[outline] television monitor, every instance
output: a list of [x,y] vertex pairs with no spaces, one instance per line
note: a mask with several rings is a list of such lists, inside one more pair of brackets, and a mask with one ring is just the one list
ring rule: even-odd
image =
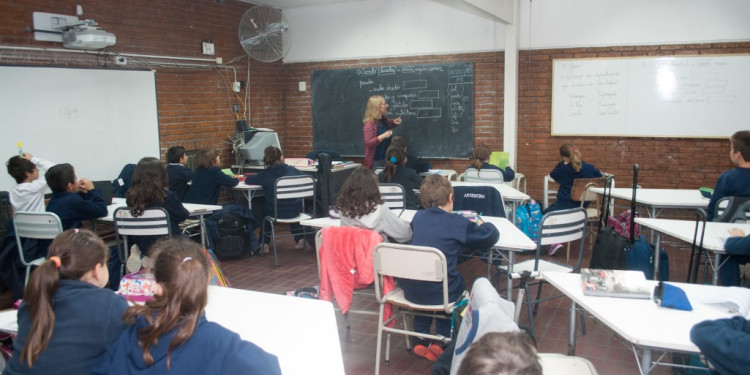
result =
[[244,143],[240,149],[240,151],[245,163],[252,165],[263,165],[263,161],[264,151],[267,146],[271,145],[281,149],[277,133],[273,132],[259,131],[248,131],[243,133]]

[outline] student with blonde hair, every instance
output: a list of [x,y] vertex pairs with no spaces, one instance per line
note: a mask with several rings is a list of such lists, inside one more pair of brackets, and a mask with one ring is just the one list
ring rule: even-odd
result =
[[368,100],[363,118],[364,152],[364,167],[371,168],[384,165],[385,154],[390,144],[390,138],[392,135],[392,129],[402,123],[401,117],[392,120],[386,117],[388,106],[383,95],[372,95]]
[[571,196],[571,192],[574,180],[581,178],[593,178],[602,177],[601,173],[597,168],[590,164],[583,161],[580,151],[573,144],[563,144],[558,151],[562,159],[549,174],[559,185],[557,193],[557,200],[544,211],[544,213],[578,207],[580,206],[580,202],[574,200]]
[[87,374],[112,342],[127,328],[121,317],[128,307],[126,300],[105,287],[108,281],[109,275],[107,264],[109,252],[103,241],[94,233],[85,229],[71,229],[60,234],[50,243],[48,259],[31,273],[23,302],[18,311],[18,335],[14,343],[14,352],[3,373],[7,375],[22,374]]
[[157,242],[152,249],[157,254],[153,272],[156,281],[155,298],[142,305],[131,306],[122,317],[130,326],[108,350],[91,374],[260,374],[267,375],[281,374],[277,357],[264,351],[255,344],[242,340],[239,335],[215,323],[207,321],[204,311],[208,301],[209,267],[207,259],[199,244],[186,239],[178,238]]

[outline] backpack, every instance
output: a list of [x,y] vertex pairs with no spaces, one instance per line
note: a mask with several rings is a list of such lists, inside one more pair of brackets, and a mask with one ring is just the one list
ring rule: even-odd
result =
[[245,258],[250,255],[251,251],[249,239],[249,235],[245,227],[245,221],[242,217],[230,213],[226,213],[217,221],[220,238],[215,243],[214,253],[219,260],[231,260]]
[[518,228],[532,240],[536,240],[539,235],[539,228],[542,217],[542,213],[540,205],[534,199],[529,202],[518,206],[516,210],[515,219],[515,223]]

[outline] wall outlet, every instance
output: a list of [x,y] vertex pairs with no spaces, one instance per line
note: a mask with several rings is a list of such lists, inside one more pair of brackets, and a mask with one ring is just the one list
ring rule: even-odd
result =
[[206,55],[214,55],[215,53],[214,48],[214,44],[210,41],[204,41],[202,44],[202,53]]
[[298,89],[301,93],[302,92],[306,91],[306,83],[305,81],[302,81],[298,82]]
[[240,92],[241,88],[240,82],[235,81],[234,83],[233,81],[233,88],[234,92]]

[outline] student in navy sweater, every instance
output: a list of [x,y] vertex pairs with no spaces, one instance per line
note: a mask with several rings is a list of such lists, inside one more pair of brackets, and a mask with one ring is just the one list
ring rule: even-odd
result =
[[480,144],[475,147],[474,152],[474,159],[473,163],[468,168],[474,168],[479,170],[484,169],[492,169],[497,170],[501,172],[503,176],[503,181],[513,181],[515,177],[515,173],[513,169],[509,166],[504,169],[494,165],[488,163],[491,153],[490,148],[484,144]]
[[730,139],[730,151],[729,155],[732,162],[736,167],[722,173],[717,181],[707,209],[707,213],[706,217],[708,221],[712,221],[715,214],[716,204],[718,200],[726,196],[750,196],[750,131],[745,130],[734,133]]
[[108,346],[116,340],[127,327],[121,317],[128,307],[127,301],[105,287],[109,277],[107,266],[108,251],[103,241],[94,233],[85,229],[72,229],[59,234],[51,243],[47,260],[31,273],[24,300],[18,311],[18,335],[13,344],[14,348],[13,354],[4,371],[3,375],[28,374],[87,374],[105,352]]
[[62,222],[63,229],[80,228],[84,220],[93,220],[108,215],[107,204],[103,199],[101,194],[89,179],[85,178],[78,181],[73,167],[67,163],[52,166],[45,174],[47,184],[53,192],[52,196],[45,210],[57,214]]
[[193,178],[193,172],[188,168],[185,165],[187,158],[184,147],[180,146],[172,146],[167,151],[167,162],[169,163],[166,168],[169,180],[168,183],[169,190],[175,192],[179,200],[183,201],[190,187],[188,184]]
[[571,196],[571,192],[574,180],[581,178],[593,178],[602,177],[601,172],[592,165],[582,161],[581,153],[571,144],[563,144],[559,150],[561,160],[549,174],[559,185],[556,201],[545,210],[544,213],[578,207],[580,206],[580,202],[574,200]]
[[[249,185],[262,185],[264,194],[263,216],[274,214],[275,194],[275,184],[278,179],[282,177],[303,175],[304,173],[291,166],[284,163],[284,158],[280,149],[274,146],[267,146],[264,150],[264,164],[266,169],[257,174],[246,177],[245,183]],[[301,203],[300,199],[288,199],[277,202],[278,218],[294,218],[301,214]],[[295,249],[304,249],[305,245],[305,239],[302,233],[304,228],[297,223],[293,223],[289,225],[292,233],[296,233],[294,237],[296,244]],[[261,249],[261,255],[265,255],[269,253],[268,245],[270,241],[271,233],[271,226],[267,223],[264,231]]]
[[747,264],[750,260],[750,237],[741,229],[737,228],[733,228],[729,230],[731,237],[727,238],[724,246],[726,254],[721,256],[719,274],[722,286],[740,286],[740,264]]
[[405,202],[405,208],[415,210],[420,208],[419,200],[414,191],[419,189],[422,181],[418,174],[412,169],[405,166],[407,159],[406,153],[402,148],[391,146],[386,153],[386,162],[384,170],[378,175],[380,183],[395,183],[400,185],[404,188]]
[[690,339],[700,350],[714,368],[719,375],[746,375],[750,366],[750,356],[748,356],[748,347],[750,347],[750,321],[741,316],[736,316],[728,319],[710,320],[696,324],[690,331]]
[[[175,236],[179,236],[180,232],[179,224],[187,219],[189,214],[174,192],[167,190],[167,172],[161,160],[153,157],[144,157],[138,163],[133,174],[132,184],[126,195],[126,202],[131,214],[135,217],[143,215],[144,210],[150,208],[164,208],[170,217],[171,232]],[[159,238],[154,236],[134,236],[133,243],[137,244],[141,252],[146,256],[150,255],[150,246]]]
[[[429,175],[424,180],[420,189],[420,198],[425,209],[418,211],[411,222],[412,232],[412,245],[435,247],[444,253],[447,261],[449,295],[450,301],[456,301],[465,290],[465,284],[457,268],[458,259],[463,248],[491,248],[499,239],[499,230],[490,223],[485,223],[480,219],[474,222],[460,215],[452,214],[453,206],[453,189],[450,183],[445,177],[438,175]],[[399,284],[403,289],[406,300],[421,304],[441,304],[443,296],[442,283],[399,279]],[[413,352],[434,362],[444,351],[438,343],[430,343],[425,340],[416,340]],[[436,333],[447,338],[451,337],[451,319],[435,319]],[[415,316],[414,327],[417,332],[429,333],[432,321],[431,317]]]
[[277,357],[252,343],[241,339],[239,335],[217,324],[206,320],[204,312],[208,300],[209,268],[207,259],[199,244],[180,238],[161,241],[154,246],[154,251],[158,254],[153,272],[156,281],[155,298],[142,305],[131,306],[122,317],[130,326],[107,351],[91,374],[239,374],[275,375],[281,373]]

